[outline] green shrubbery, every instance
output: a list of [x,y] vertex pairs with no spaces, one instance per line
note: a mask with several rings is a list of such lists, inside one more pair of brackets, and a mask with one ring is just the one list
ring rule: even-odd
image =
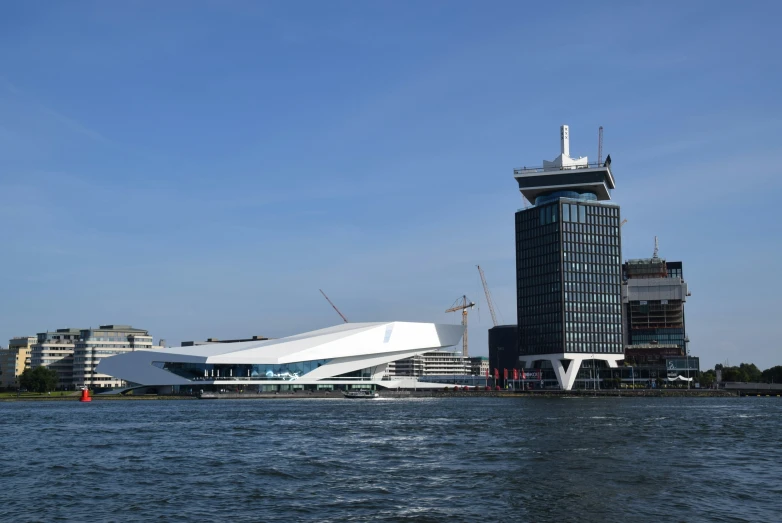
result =
[[52,391],[56,389],[59,380],[57,372],[51,369],[44,367],[38,367],[33,370],[26,368],[19,378],[20,387],[32,392],[44,393]]

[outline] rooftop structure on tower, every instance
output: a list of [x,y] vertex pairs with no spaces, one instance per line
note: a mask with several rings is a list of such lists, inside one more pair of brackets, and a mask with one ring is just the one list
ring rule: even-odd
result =
[[535,205],[561,197],[585,196],[592,200],[601,201],[611,199],[610,190],[615,189],[615,181],[610,168],[611,160],[609,155],[604,163],[589,163],[587,156],[575,158],[570,157],[569,130],[568,125],[562,125],[560,129],[561,141],[561,154],[552,161],[543,161],[543,167],[530,168],[524,167],[514,170],[514,176],[518,183],[520,191],[526,200]]

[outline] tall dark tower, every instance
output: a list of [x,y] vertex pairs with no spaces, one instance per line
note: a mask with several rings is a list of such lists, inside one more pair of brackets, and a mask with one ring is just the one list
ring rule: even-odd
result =
[[603,360],[612,368],[624,358],[622,328],[620,207],[611,202],[610,190],[615,188],[610,155],[603,164],[589,163],[587,157],[571,158],[569,148],[569,128],[565,124],[561,128],[561,154],[553,162],[543,161],[543,167],[515,169],[514,174],[522,194],[533,206],[515,214],[516,232],[517,311],[520,361],[530,368],[535,362],[550,361],[562,389],[571,390],[583,360]]

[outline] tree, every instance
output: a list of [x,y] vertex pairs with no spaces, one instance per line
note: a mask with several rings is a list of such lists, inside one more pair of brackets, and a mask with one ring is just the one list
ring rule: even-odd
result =
[[767,369],[762,372],[762,380],[765,382],[778,383],[782,383],[782,366],[777,366]]
[[699,380],[700,386],[706,388],[710,388],[713,384],[716,378],[716,374],[714,370],[707,370],[700,375]]
[[722,373],[722,380],[728,382],[760,382],[762,379],[762,374],[758,368],[752,363],[742,363],[737,367],[724,367]]
[[57,386],[59,379],[57,372],[46,367],[38,367],[32,370],[28,368],[24,371],[20,377],[20,383],[21,387],[34,392],[43,393],[55,390]]
[[749,363],[741,363],[739,368],[743,370],[746,374],[748,378],[747,382],[760,382],[762,379],[762,374],[755,364]]

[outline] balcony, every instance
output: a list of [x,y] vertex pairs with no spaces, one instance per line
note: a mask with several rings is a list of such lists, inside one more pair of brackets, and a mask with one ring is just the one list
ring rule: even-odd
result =
[[562,170],[577,170],[586,169],[609,168],[611,164],[607,165],[604,163],[594,162],[583,165],[568,166],[557,168],[549,168],[547,169],[541,166],[539,167],[531,167],[513,168],[514,176],[524,176],[534,174],[538,174],[554,172]]

